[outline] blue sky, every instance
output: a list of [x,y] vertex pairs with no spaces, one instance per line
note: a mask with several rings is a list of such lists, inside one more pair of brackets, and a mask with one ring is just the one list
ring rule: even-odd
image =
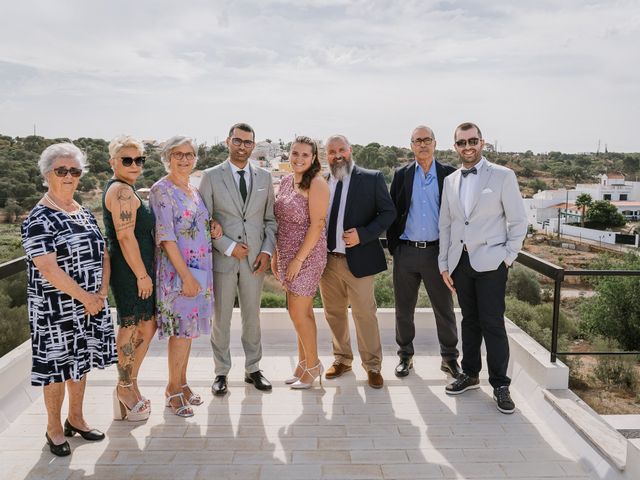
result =
[[99,137],[107,139],[124,132],[145,138],[163,139],[180,132],[210,143],[224,139],[230,124],[244,120],[255,126],[257,137],[288,140],[298,133],[322,139],[333,133],[344,133],[355,143],[378,142],[406,147],[412,127],[423,123],[434,128],[440,148],[450,148],[454,127],[464,120],[479,123],[487,140],[505,151],[595,151],[599,140],[612,151],[640,151],[634,121],[640,108],[640,1],[411,1],[193,1],[15,1],[3,3],[3,27],[0,31],[0,134],[28,136],[36,123],[38,134],[50,137]]

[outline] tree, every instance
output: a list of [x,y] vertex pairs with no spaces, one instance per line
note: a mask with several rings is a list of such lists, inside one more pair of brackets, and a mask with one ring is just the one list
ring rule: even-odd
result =
[[6,203],[5,209],[6,217],[7,222],[12,223],[17,222],[19,217],[24,213],[25,209],[13,198],[9,198]]
[[620,214],[615,206],[610,202],[606,200],[597,200],[592,203],[587,213],[587,219],[589,224],[602,228],[619,227],[625,225],[624,217]]
[[519,300],[524,301],[532,305],[537,305],[541,303],[541,289],[540,284],[535,274],[524,267],[518,265],[513,268],[509,274],[506,286],[506,294],[514,297]]
[[585,212],[586,208],[591,206],[593,201],[591,195],[587,193],[582,193],[577,196],[575,203],[577,207],[581,208],[582,213],[581,218],[581,227],[584,227],[585,217]]

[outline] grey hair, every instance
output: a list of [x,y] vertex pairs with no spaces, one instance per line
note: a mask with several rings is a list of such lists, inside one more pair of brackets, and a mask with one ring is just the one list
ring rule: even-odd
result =
[[345,136],[341,134],[334,134],[327,138],[326,143],[326,145],[335,140],[339,139],[345,142],[349,147],[351,146],[350,143],[346,137],[347,136]]
[[425,125],[417,125],[413,130],[411,134],[411,139],[409,140],[413,140],[413,135],[417,129],[424,129],[429,130],[432,137],[432,140],[436,140],[434,131],[433,130],[433,129]]
[[144,152],[144,146],[142,142],[134,137],[129,135],[121,134],[112,139],[108,147],[110,158],[115,158],[118,153],[122,148],[131,147],[136,148],[142,155]]
[[166,171],[170,173],[170,156],[173,149],[184,144],[188,143],[191,147],[196,157],[194,161],[194,169],[198,159],[197,157],[198,149],[197,145],[194,140],[190,137],[180,135],[176,135],[168,139],[162,149],[160,154],[162,163],[163,163]]
[[86,156],[78,147],[71,143],[65,142],[50,145],[43,151],[38,162],[41,175],[44,177],[46,186],[46,175],[53,170],[53,165],[58,158],[70,158],[77,162],[84,174],[86,163]]

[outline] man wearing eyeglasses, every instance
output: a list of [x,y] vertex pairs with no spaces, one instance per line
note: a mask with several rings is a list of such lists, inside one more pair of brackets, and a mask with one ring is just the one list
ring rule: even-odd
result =
[[462,312],[462,374],[451,384],[446,386],[446,393],[450,395],[461,394],[468,390],[479,388],[479,373],[481,369],[481,345],[484,338],[487,355],[489,382],[493,388],[493,396],[499,411],[508,414],[513,413],[515,406],[509,391],[510,379],[507,375],[509,356],[509,345],[504,323],[505,295],[508,268],[517,258],[527,232],[527,216],[514,172],[508,168],[488,162],[482,155],[484,143],[480,129],[474,123],[463,123],[455,129],[454,146],[463,166],[445,179],[439,224],[440,232],[439,267],[444,281],[451,291],[456,293]]
[[255,133],[251,126],[239,122],[231,127],[226,143],[229,149],[229,160],[205,171],[200,186],[200,192],[212,218],[221,224],[223,232],[221,237],[212,241],[214,248],[214,317],[211,340],[213,350],[216,376],[212,388],[214,395],[224,395],[227,391],[227,376],[231,367],[230,342],[230,325],[235,300],[238,293],[242,320],[242,343],[245,354],[245,382],[252,384],[259,390],[271,390],[272,385],[261,373],[259,365],[262,355],[260,321],[259,317],[261,294],[265,271],[270,262],[275,243],[276,223],[273,209],[274,197],[271,175],[265,170],[249,164],[249,158],[255,146]]
[[390,192],[397,211],[396,219],[387,232],[388,249],[393,256],[393,280],[395,301],[397,353],[400,359],[395,371],[397,377],[408,376],[413,365],[415,329],[414,314],[421,281],[425,285],[434,313],[442,360],[440,369],[455,378],[461,373],[457,360],[458,356],[457,345],[458,341],[457,328],[451,293],[442,280],[438,266],[438,250],[439,236],[438,225],[441,194],[445,177],[455,171],[453,167],[439,163],[434,157],[436,145],[435,136],[431,128],[421,125],[414,129],[411,136],[411,148],[415,156],[415,161],[397,169],[391,185]]

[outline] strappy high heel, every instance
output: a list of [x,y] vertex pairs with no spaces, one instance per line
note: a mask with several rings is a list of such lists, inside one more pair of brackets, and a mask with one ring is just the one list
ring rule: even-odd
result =
[[[116,420],[125,420],[133,422],[147,420],[149,417],[151,412],[149,406],[144,400],[139,400],[131,409],[118,396],[117,386],[113,393],[113,418]],[[129,388],[133,385],[132,383],[126,384],[121,383],[118,385],[124,388]]]
[[[302,376],[295,382],[289,386],[293,389],[307,389],[311,388],[316,378],[320,378],[319,379],[320,386],[322,386],[322,376],[324,369],[320,361],[316,365],[310,368],[305,368]],[[312,378],[311,382],[307,383],[300,380],[307,372]],[[313,373],[315,370],[317,373]]]
[[184,389],[188,389],[191,394],[187,400],[187,402],[191,405],[198,406],[203,404],[204,402],[202,398],[199,394],[195,393],[188,384],[185,384],[180,387],[184,390]]
[[[143,395],[141,393],[139,398],[146,403],[149,407],[149,409],[151,405],[151,401]],[[132,383],[136,383],[136,388],[137,386],[137,377],[131,377]]]
[[[185,402],[184,393],[180,392],[172,395],[165,393],[166,401],[166,407],[171,408],[176,416],[187,418],[188,417],[193,417],[194,413],[190,406]],[[175,408],[171,403],[172,398],[179,398],[180,400],[181,406]]]
[[[294,374],[290,377],[284,380],[284,384],[290,385],[294,383],[300,379],[300,377],[296,376],[294,370]],[[304,374],[304,372],[306,364],[306,360],[302,360],[297,364],[296,371],[298,367],[302,369],[303,373],[301,374]]]

